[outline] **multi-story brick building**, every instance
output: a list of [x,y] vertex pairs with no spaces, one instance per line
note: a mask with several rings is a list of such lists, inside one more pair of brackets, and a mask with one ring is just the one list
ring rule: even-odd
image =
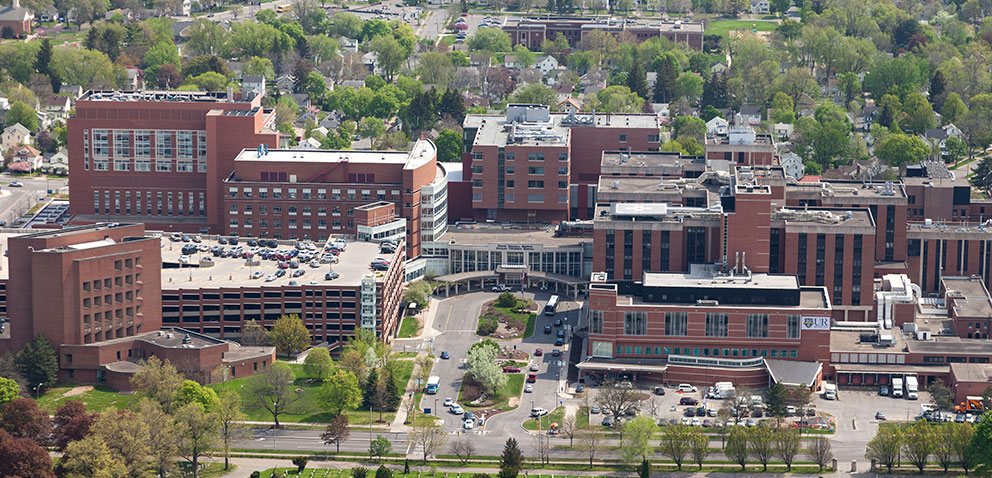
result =
[[509,34],[514,45],[521,44],[532,50],[541,50],[541,43],[546,40],[555,40],[560,33],[572,47],[578,46],[587,35],[595,30],[608,33],[620,40],[639,42],[652,38],[665,38],[672,43],[685,43],[691,50],[702,51],[704,26],[699,22],[634,19],[603,19],[580,17],[556,17],[524,18],[511,16],[504,21],[502,29]]
[[732,126],[727,133],[715,135],[706,139],[705,153],[708,164],[713,164],[716,169],[727,169],[726,164],[733,164],[739,166],[777,165],[774,140],[770,134],[763,134],[757,133],[749,126]]
[[274,127],[275,111],[262,108],[259,96],[236,93],[90,91],[76,102],[75,115],[68,120],[68,144],[70,166],[73,172],[69,193],[74,199],[69,206],[74,222],[125,221],[141,221],[150,227],[179,231],[220,233],[224,231],[223,182],[234,169],[234,159],[245,148],[254,148],[261,144],[273,147],[279,146],[279,134]]
[[16,352],[38,335],[46,337],[57,349],[60,371],[59,379],[76,383],[105,383],[126,390],[128,377],[140,369],[139,360],[154,355],[168,358],[186,375],[206,384],[219,379],[212,373],[220,367],[228,367],[231,372],[249,375],[274,360],[274,349],[267,347],[243,347],[224,341],[197,336],[180,329],[162,331],[161,280],[161,242],[158,237],[146,236],[143,225],[114,223],[73,227],[17,236],[3,235],[6,246],[2,269],[10,275],[1,281],[9,299],[5,315],[10,321],[0,340],[0,349]]
[[[224,203],[225,230],[246,237],[325,240],[333,234],[354,236],[356,232],[356,208],[385,201],[395,205],[395,219],[383,227],[405,231],[399,238],[406,242],[409,258],[419,255],[422,236],[434,241],[445,233],[447,222],[446,175],[442,165],[436,162],[436,149],[431,141],[419,140],[409,152],[383,151],[330,151],[246,149],[234,158],[232,172],[223,181],[225,190]],[[422,230],[421,220],[430,224],[427,230]]]

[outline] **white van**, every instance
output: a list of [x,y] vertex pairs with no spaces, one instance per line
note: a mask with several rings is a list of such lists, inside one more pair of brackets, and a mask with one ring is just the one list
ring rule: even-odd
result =
[[696,387],[693,386],[689,384],[680,384],[676,387],[678,392],[687,393],[693,393],[697,391]]
[[836,385],[828,383],[824,385],[824,399],[829,400],[834,400],[838,397],[836,396],[837,390]]

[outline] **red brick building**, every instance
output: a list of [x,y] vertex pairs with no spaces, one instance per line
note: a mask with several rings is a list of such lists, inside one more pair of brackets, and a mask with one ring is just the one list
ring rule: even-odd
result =
[[555,40],[560,33],[572,47],[578,46],[586,35],[593,31],[601,31],[611,34],[619,40],[630,40],[639,42],[652,38],[662,37],[673,43],[685,43],[691,50],[702,51],[704,24],[697,22],[669,21],[637,19],[603,19],[580,17],[552,17],[530,18],[509,17],[502,26],[503,31],[509,34],[514,45],[521,44],[534,51],[539,51],[544,40]]
[[224,196],[223,182],[234,169],[234,160],[244,148],[254,148],[262,144],[272,147],[278,147],[279,135],[274,126],[275,112],[261,107],[260,96],[243,96],[239,93],[89,91],[75,103],[75,116],[68,120],[69,163],[73,173],[69,194],[78,200],[71,201],[70,209],[74,222],[123,221],[140,221],[152,228],[181,231],[221,233],[225,231]]

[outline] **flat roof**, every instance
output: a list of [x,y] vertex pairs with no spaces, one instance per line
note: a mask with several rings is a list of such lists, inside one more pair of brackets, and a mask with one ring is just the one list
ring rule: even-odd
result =
[[252,94],[242,95],[239,100],[237,94],[228,97],[227,92],[185,91],[164,91],[144,90],[140,91],[126,90],[89,90],[80,97],[78,101],[137,102],[211,102],[215,103],[224,102],[250,102],[253,96]]
[[987,318],[992,317],[992,301],[980,278],[960,277],[942,277],[942,283],[949,300],[953,300],[953,307],[958,316],[969,318],[982,317]]
[[646,272],[643,278],[643,286],[648,287],[681,287],[704,288],[737,289],[796,290],[800,288],[796,275],[753,273],[746,275],[714,275],[696,273]]
[[830,365],[839,373],[871,373],[894,374],[916,373],[937,374],[947,373],[949,369],[948,365],[944,364],[931,365],[913,364],[875,364],[853,363],[838,363]]
[[662,31],[678,31],[703,32],[703,24],[699,22],[689,22],[678,20],[662,20],[628,19],[623,20],[588,17],[509,17],[504,21],[503,28],[531,24],[537,25],[558,24],[573,24],[585,28],[622,28],[633,29],[656,28]]
[[988,364],[970,363],[950,363],[950,371],[954,376],[955,382],[981,382],[983,383],[992,382],[992,365]]
[[256,148],[245,149],[241,151],[235,159],[236,162],[259,162],[272,163],[276,162],[299,163],[325,163],[329,164],[338,163],[387,164],[404,165],[404,169],[414,169],[423,165],[432,159],[436,158],[436,150],[432,142],[425,140],[418,140],[410,151],[335,150],[268,149],[261,152]]
[[874,197],[881,198],[907,198],[903,182],[869,182],[823,179],[816,182],[798,182],[787,185],[787,194],[806,193],[817,194],[822,197],[829,198],[837,197],[850,198]]
[[632,193],[654,195],[670,195],[681,198],[688,193],[697,192],[704,195],[710,191],[693,179],[667,179],[663,180],[658,177],[621,177],[600,176],[597,191],[598,195],[614,193]]
[[[880,346],[875,342],[861,342],[860,339],[863,332],[856,331],[832,330],[830,333],[830,351],[839,353],[852,352],[897,353],[904,353],[906,341],[900,332],[895,330],[891,331],[891,335],[895,343],[891,346]],[[866,325],[871,325],[871,323],[866,323]]]
[[[340,253],[338,264],[322,264],[315,269],[306,264],[300,264],[298,269],[287,269],[285,276],[266,282],[266,278],[277,270],[278,261],[259,259],[258,265],[248,265],[245,259],[233,258],[213,257],[211,252],[200,252],[199,257],[210,256],[213,266],[199,268],[196,254],[190,256],[192,267],[177,267],[184,243],[171,241],[166,237],[162,237],[162,291],[175,290],[246,287],[283,287],[294,281],[299,285],[316,285],[358,287],[364,275],[372,272],[369,265],[375,258],[389,256],[379,254],[379,244],[367,242],[348,242],[346,250]],[[329,281],[324,279],[325,274],[332,271],[338,273],[341,277]],[[211,247],[219,244],[214,240],[204,239],[201,244]],[[250,278],[255,271],[262,271],[262,277],[255,279]],[[293,246],[280,244],[279,249],[292,250]],[[292,277],[293,272],[299,270],[305,272],[299,277]],[[238,244],[245,250],[251,249],[242,241]],[[225,249],[229,250],[234,246],[226,245]],[[319,247],[323,248],[323,243],[318,243]]]
[[509,144],[530,145],[557,145],[565,148],[568,142],[569,128],[560,124],[560,120],[553,117],[546,122],[507,123],[505,116],[485,116],[478,123],[478,129],[473,144],[492,146],[505,146]]
[[782,208],[772,212],[772,221],[779,220],[784,221],[787,227],[791,225],[814,225],[819,226],[824,225],[834,227],[859,227],[875,229],[875,224],[868,209],[826,208],[811,208],[807,209],[791,208]]
[[979,355],[992,355],[992,342],[984,339],[965,339],[954,336],[932,336],[931,340],[922,341],[920,340],[907,340],[906,345],[910,353],[927,354],[956,354]]
[[693,164],[705,168],[705,158],[701,156],[681,156],[681,154],[676,152],[636,152],[614,151],[605,151],[602,153],[601,166],[618,166],[644,168],[681,168],[688,164]]
[[579,237],[555,237],[554,233],[552,228],[536,230],[517,230],[478,228],[470,228],[463,226],[450,227],[441,242],[448,242],[456,244],[478,245],[503,244],[540,244],[547,247],[580,246],[592,239]]

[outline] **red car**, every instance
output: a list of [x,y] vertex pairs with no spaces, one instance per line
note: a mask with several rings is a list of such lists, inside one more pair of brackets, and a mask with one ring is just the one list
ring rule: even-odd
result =
[[529,383],[535,383],[537,378],[537,374],[535,373],[529,373],[527,376],[526,382]]
[[534,354],[536,356],[542,356],[543,354],[543,350],[540,348],[536,348]]
[[504,366],[503,369],[502,369],[504,373],[516,373],[520,372],[520,368],[515,366]]

